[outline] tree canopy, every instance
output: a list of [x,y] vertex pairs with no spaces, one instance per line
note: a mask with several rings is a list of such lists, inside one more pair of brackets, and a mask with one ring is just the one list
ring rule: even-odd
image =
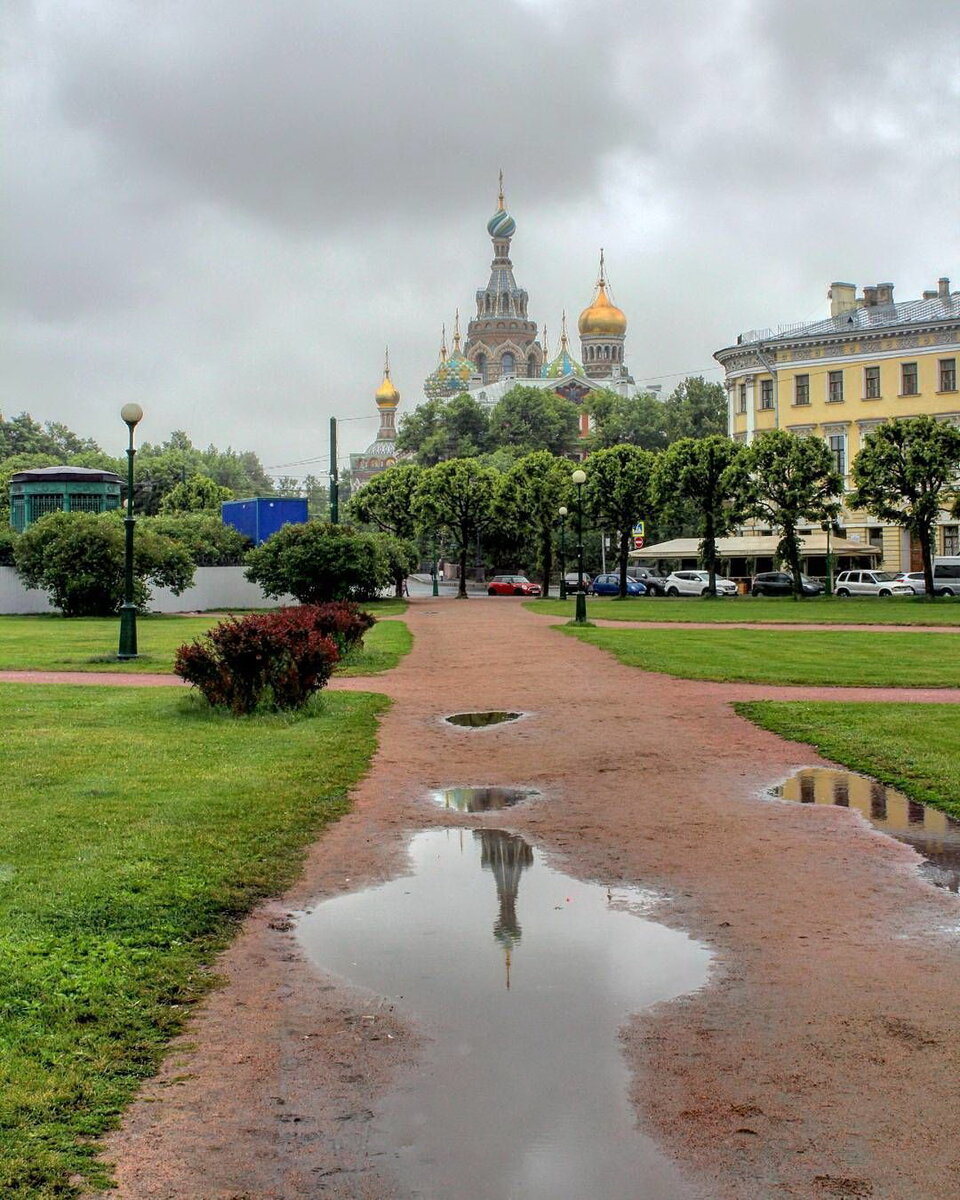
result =
[[625,397],[611,390],[601,389],[588,395],[583,404],[593,420],[592,445],[597,448],[607,448],[615,445],[630,444],[649,450],[659,450],[667,445],[664,403],[650,393],[639,393],[632,397]]
[[530,386],[518,385],[505,394],[492,410],[490,417],[490,435],[493,445],[511,448],[518,456],[545,449],[556,456],[572,452],[578,437],[578,415],[576,407],[568,400],[549,390]]
[[910,530],[920,544],[927,596],[934,596],[933,559],[933,531],[940,511],[960,504],[960,429],[948,422],[924,415],[885,421],[870,431],[853,463],[852,471],[856,488],[850,499],[853,504]]
[[657,456],[653,453],[633,445],[620,445],[597,451],[586,460],[584,467],[587,477],[584,487],[584,501],[601,528],[613,531],[617,534],[617,557],[620,576],[620,596],[626,596],[627,563],[633,526],[641,519],[650,520],[653,516],[653,477]]
[[458,597],[466,599],[466,574],[468,553],[472,542],[487,526],[493,517],[493,502],[498,473],[472,459],[455,459],[439,463],[424,471],[414,497],[414,507],[419,522],[427,530],[445,530],[453,537],[459,548],[460,575]]
[[415,494],[423,473],[423,468],[414,463],[397,463],[376,475],[356,491],[348,504],[350,518],[363,524],[373,525],[380,530],[405,539],[412,539],[415,533],[416,519],[413,503]]
[[570,503],[573,490],[571,475],[574,465],[567,459],[558,457],[541,449],[518,459],[500,480],[495,501],[495,512],[498,526],[503,524],[510,528],[522,539],[532,538],[536,541],[538,564],[543,582],[542,596],[548,597],[553,561],[553,542],[559,519],[559,507]]
[[700,438],[715,434],[723,435],[727,434],[727,401],[725,389],[720,383],[706,382],[702,376],[692,376],[683,380],[664,401],[663,408],[664,429],[668,444],[683,438]]

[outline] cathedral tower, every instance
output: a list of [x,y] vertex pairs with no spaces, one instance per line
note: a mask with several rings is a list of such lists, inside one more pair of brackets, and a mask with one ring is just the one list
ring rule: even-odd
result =
[[517,286],[509,253],[511,240],[517,225],[504,206],[503,175],[501,171],[498,209],[486,225],[493,244],[494,254],[489,281],[485,289],[476,291],[477,316],[469,322],[464,355],[473,362],[482,383],[491,383],[503,378],[539,376],[543,365],[543,351],[537,339],[537,324],[529,319],[527,309],[528,293]]
[[627,377],[623,356],[627,321],[624,313],[609,300],[606,289],[608,285],[605,275],[604,253],[601,249],[599,274],[595,296],[590,306],[581,313],[578,324],[581,340],[581,350],[585,376],[592,379],[619,379]]
[[362,454],[350,456],[352,473],[355,485],[359,486],[395,463],[397,454],[396,445],[396,410],[400,401],[400,394],[390,378],[389,353],[385,351],[384,379],[374,396],[380,419],[380,424],[376,439]]

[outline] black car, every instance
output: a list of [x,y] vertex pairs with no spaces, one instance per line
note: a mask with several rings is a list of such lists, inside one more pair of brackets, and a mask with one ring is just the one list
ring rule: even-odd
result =
[[666,594],[665,577],[659,576],[646,567],[631,567],[626,568],[628,577],[644,584],[648,595],[662,596]]
[[[794,585],[793,576],[787,572],[763,572],[754,576],[751,586],[751,595],[758,596],[792,595],[794,591]],[[805,576],[801,576],[801,591],[803,595],[820,595],[824,590],[822,584]]]

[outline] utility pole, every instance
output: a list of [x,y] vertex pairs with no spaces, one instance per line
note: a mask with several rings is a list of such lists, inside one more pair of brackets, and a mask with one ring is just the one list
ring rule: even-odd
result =
[[330,417],[330,469],[329,478],[330,522],[334,524],[339,524],[339,489],[337,465],[337,421],[335,417]]

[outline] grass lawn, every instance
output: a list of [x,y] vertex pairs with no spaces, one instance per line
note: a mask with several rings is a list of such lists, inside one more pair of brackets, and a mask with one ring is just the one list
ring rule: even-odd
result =
[[811,744],[825,757],[894,786],[915,800],[935,806],[960,819],[960,705],[912,705],[908,703],[752,702],[735,704],[737,711],[757,724],[788,739]]
[[[930,603],[925,597],[861,597],[848,598],[814,597],[796,601],[788,597],[732,597],[706,600],[698,597],[631,597],[624,600],[588,597],[588,619],[633,621],[807,623],[920,625],[960,625],[960,597],[941,597]],[[525,602],[532,611],[574,618],[574,600],[556,600],[537,600]]]
[[297,875],[304,847],[347,808],[346,792],[367,769],[385,697],[364,693],[323,693],[310,716],[233,719],[212,713],[190,696],[159,690],[0,684],[0,771],[5,782],[0,827],[0,1193],[6,1200],[77,1195],[70,1181],[75,1172],[97,1186],[105,1182],[93,1158],[96,1136],[112,1125],[138,1086],[157,1066],[168,1038],[181,1027],[189,1006],[212,982],[202,968],[231,937],[240,918],[261,898],[278,892]]
[[406,624],[397,620],[382,620],[365,634],[362,648],[350,653],[338,667],[336,673],[345,676],[363,676],[380,674],[393,668],[412,647],[413,638]]
[[[137,619],[139,658],[119,663],[116,658],[120,621],[116,618],[64,618],[53,614],[40,616],[0,616],[0,670],[99,671],[142,673],[170,673],[176,648],[200,636],[220,619],[215,615],[190,616],[144,616]],[[399,650],[403,637],[394,629],[384,630],[378,623],[365,639],[365,649],[379,657],[390,647]],[[364,608],[379,618],[399,615],[406,610],[407,601],[385,600],[364,604]],[[350,669],[344,673],[357,674],[376,673]],[[388,669],[381,664],[376,671]]]
[[562,632],[605,649],[627,665],[686,678],[720,681],[818,685],[960,687],[960,634],[899,632],[874,634],[867,631],[813,631],[717,629],[658,629],[577,627],[568,625],[556,627]]

